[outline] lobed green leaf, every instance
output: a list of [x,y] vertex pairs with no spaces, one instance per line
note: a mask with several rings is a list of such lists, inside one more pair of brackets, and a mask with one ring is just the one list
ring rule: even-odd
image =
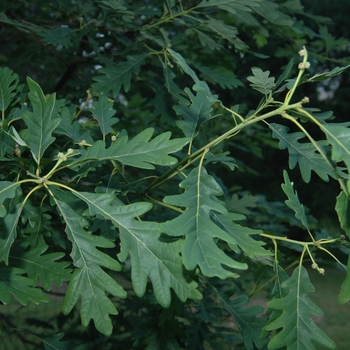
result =
[[20,135],[29,147],[34,158],[39,165],[42,157],[45,151],[55,140],[55,138],[51,136],[53,132],[60,122],[60,118],[54,118],[53,114],[56,98],[54,94],[47,98],[44,95],[42,90],[38,84],[30,78],[28,76],[27,81],[30,91],[28,95],[31,102],[33,111],[31,112],[27,112],[23,115],[23,119],[28,128],[20,132]]
[[106,149],[104,141],[97,141],[85,151],[81,150],[82,155],[77,161],[77,163],[85,162],[91,160],[103,161],[104,160],[114,160],[126,165],[146,169],[155,169],[154,165],[169,166],[177,163],[177,159],[169,154],[174,153],[180,150],[188,143],[188,139],[184,138],[181,138],[170,140],[171,132],[166,132],[155,137],[154,139],[150,140],[155,129],[149,128],[136,135],[131,141],[126,135],[120,137]]
[[349,198],[346,193],[342,191],[337,198],[336,203],[335,209],[337,213],[339,222],[342,229],[345,231],[349,238],[350,238],[350,203]]
[[7,212],[7,210],[4,204],[4,201],[8,198],[13,198],[15,197],[17,188],[20,186],[20,183],[16,182],[5,181],[1,181],[0,184],[0,217],[2,217],[6,216]]
[[51,45],[56,46],[60,45],[66,48],[67,48],[71,47],[75,45],[77,41],[77,36],[76,31],[66,26],[59,26],[61,27],[56,27],[51,29],[47,29],[41,28],[39,32],[38,33],[42,38],[43,41],[47,44]]
[[316,350],[314,343],[331,349],[335,349],[335,344],[315,323],[310,315],[323,316],[322,310],[313,303],[308,296],[308,292],[313,292],[314,288],[309,279],[307,271],[303,266],[298,266],[294,271],[291,277],[281,283],[281,288],[287,291],[286,295],[282,297],[278,297],[268,302],[268,307],[272,309],[282,310],[282,312],[276,319],[269,321],[265,327],[267,331],[277,330],[277,334],[269,341],[268,348],[272,350],[286,347],[287,350],[297,349],[302,350]]
[[346,65],[348,66],[341,67],[337,67],[328,72],[320,73],[313,76],[307,79],[309,80],[306,81],[311,82],[316,82],[323,81],[328,79],[339,75],[343,72],[350,67],[350,65]]
[[243,84],[240,80],[236,78],[235,74],[231,71],[223,67],[216,67],[214,68],[203,66],[196,62],[195,66],[202,74],[207,80],[215,83],[220,85],[223,89],[230,89],[235,88],[239,86],[243,86]]
[[177,121],[176,125],[182,130],[186,137],[190,138],[192,140],[196,137],[199,131],[201,124],[215,117],[211,113],[213,109],[213,104],[217,101],[215,97],[208,97],[205,90],[200,84],[195,84],[193,88],[197,93],[195,96],[190,89],[186,88],[184,90],[188,96],[189,100],[186,104],[178,105],[174,106],[173,108],[177,114],[184,118],[184,120]]
[[270,256],[274,254],[262,247],[265,243],[261,241],[256,240],[250,236],[253,235],[257,235],[263,232],[261,230],[257,230],[242,226],[234,222],[245,219],[243,215],[232,213],[228,213],[224,214],[214,213],[212,216],[212,220],[228,234],[231,238],[229,245],[231,249],[237,253],[239,253],[242,251],[246,254],[251,258],[255,258],[257,256]]
[[[308,183],[310,180],[312,171],[316,172],[323,181],[328,181],[328,175],[336,179],[337,175],[329,162],[322,156],[311,142],[304,143],[300,143],[298,139],[304,138],[305,134],[302,132],[297,132],[289,134],[288,133],[289,128],[285,126],[274,123],[270,123],[269,126],[273,133],[273,137],[279,139],[279,145],[280,149],[288,149],[289,153],[289,166],[292,170],[298,162],[303,180]],[[318,146],[322,149],[322,147],[329,144],[326,140],[317,142]]]
[[54,131],[55,134],[65,135],[66,136],[73,141],[78,144],[80,142],[84,140],[90,144],[94,142],[89,133],[89,131],[83,131],[80,124],[78,120],[73,120],[71,113],[67,107],[63,107],[60,116],[61,119],[59,124]]
[[35,280],[24,276],[25,271],[19,268],[7,266],[0,264],[0,300],[3,304],[7,305],[11,303],[12,296],[16,298],[18,302],[25,306],[28,305],[29,301],[38,304],[42,302],[50,303],[50,299],[38,288],[35,288]]
[[234,193],[231,197],[230,201],[227,203],[227,207],[228,211],[235,213],[242,214],[250,214],[251,212],[252,211],[247,208],[253,208],[257,207],[257,203],[260,199],[260,197],[258,196],[254,196],[249,194],[245,194],[243,197],[239,198],[237,193]]
[[341,286],[341,291],[339,296],[338,299],[341,304],[348,302],[350,299],[350,256],[348,256],[347,268],[346,277]]
[[203,22],[203,24],[210,32],[215,33],[220,37],[232,44],[234,45],[237,50],[244,50],[248,49],[248,46],[237,36],[238,32],[237,28],[233,26],[225,24],[223,21],[216,19],[212,18],[207,19],[209,20]]
[[250,85],[253,89],[258,91],[266,96],[272,92],[276,85],[275,82],[275,78],[273,77],[269,77],[270,71],[263,71],[259,68],[258,67],[254,67],[252,68],[251,68],[253,75],[254,76],[248,76],[246,79],[252,83]]
[[[331,156],[334,161],[339,162],[343,161],[345,164],[349,174],[350,168],[350,129],[346,123],[346,126],[340,125],[322,124],[321,128],[325,133],[329,142],[332,146],[332,151]],[[348,179],[347,184],[348,192],[350,192],[350,179]]]
[[62,350],[73,349],[77,349],[78,344],[77,340],[72,339],[64,341],[61,339],[66,335],[62,332],[60,332],[60,333],[48,336],[44,336],[36,334],[35,336],[40,339],[43,344],[45,348],[45,350]]
[[141,55],[127,56],[128,60],[117,65],[111,61],[107,62],[106,68],[99,69],[100,75],[96,76],[92,78],[96,82],[92,84],[92,89],[94,93],[108,95],[111,90],[113,97],[117,97],[123,85],[125,92],[129,90],[132,78],[132,74],[138,74],[141,66],[144,62],[148,54],[139,54]]
[[4,112],[9,106],[13,100],[16,94],[16,91],[19,80],[18,75],[16,74],[10,69],[6,67],[2,68],[0,66],[0,111]]
[[112,130],[112,126],[120,120],[118,118],[112,117],[116,114],[116,110],[112,109],[113,103],[109,101],[107,96],[100,96],[98,100],[93,102],[90,109],[94,117],[98,122],[103,136],[107,135]]
[[21,203],[19,203],[2,219],[0,219],[0,261],[4,261],[7,266],[9,257],[10,250],[14,242],[17,235],[18,224],[20,219],[22,210],[23,208]]
[[251,7],[256,6],[258,5],[261,0],[223,0],[219,1],[215,0],[202,0],[197,6],[196,4],[196,9],[201,8],[214,7],[214,6],[231,13],[235,15],[237,10],[243,10],[249,12],[251,11]]
[[107,293],[120,298],[126,298],[126,293],[122,287],[109,275],[100,267],[104,267],[116,271],[121,271],[121,266],[117,261],[99,250],[95,247],[110,248],[114,247],[114,243],[102,237],[93,235],[84,228],[89,226],[87,220],[82,217],[67,204],[55,198],[56,204],[66,225],[66,232],[69,239],[72,243],[73,248],[71,254],[74,264],[77,268],[74,272],[69,283],[64,302],[63,311],[67,315],[81,296],[81,305],[80,312],[83,326],[87,326],[92,318],[93,319],[96,329],[106,335],[111,335],[113,327],[109,314],[116,315],[118,312],[111,300],[105,295]]
[[71,270],[66,268],[70,265],[70,262],[59,262],[55,261],[64,257],[64,253],[51,253],[43,255],[43,254],[49,247],[43,243],[38,246],[26,251],[16,248],[10,256],[10,261],[27,273],[28,277],[36,281],[38,277],[45,291],[50,291],[52,286],[52,282],[54,282],[56,286],[61,286],[63,281],[69,281],[71,277]]
[[177,217],[162,224],[161,229],[167,234],[173,236],[184,236],[185,240],[182,252],[183,263],[188,270],[194,270],[198,265],[204,275],[210,277],[216,276],[222,279],[232,276],[237,276],[237,274],[232,272],[229,268],[231,268],[243,270],[247,268],[246,264],[236,261],[227,255],[220,249],[216,243],[216,239],[218,238],[228,243],[237,244],[236,240],[212,220],[212,216],[219,213],[226,215],[227,211],[222,202],[217,199],[217,196],[221,196],[223,192],[220,186],[213,177],[209,175],[204,168],[195,168],[179,186],[185,190],[181,195],[166,196],[163,200],[165,203],[187,208],[184,212]]
[[197,284],[185,275],[179,254],[181,245],[181,242],[161,242],[159,226],[156,222],[144,222],[136,220],[135,217],[143,214],[148,211],[152,207],[150,203],[136,203],[128,205],[123,205],[115,200],[115,194],[79,192],[74,192],[75,195],[86,203],[89,207],[90,215],[100,215],[109,220],[119,229],[121,242],[121,252],[118,256],[121,261],[125,261],[130,253],[132,268],[132,281],[135,292],[139,297],[143,296],[146,290],[148,277],[151,279],[155,295],[158,302],[164,307],[169,307],[171,300],[171,288],[176,293],[180,300],[185,301],[188,297],[197,300],[201,298],[201,294],[196,290]]
[[266,323],[266,319],[257,316],[265,309],[259,305],[247,307],[249,302],[249,298],[245,295],[232,299],[224,295],[220,295],[221,301],[225,308],[234,318],[240,331],[242,337],[247,350],[262,349],[266,348],[267,341],[260,338],[261,332]]
[[289,198],[285,202],[289,208],[290,207],[295,213],[295,216],[303,225],[307,230],[309,228],[307,219],[304,206],[300,203],[298,196],[296,191],[294,191],[293,184],[290,180],[287,171],[283,171],[284,182],[281,186],[284,192],[287,196]]
[[253,7],[252,6],[252,10],[270,22],[276,25],[281,26],[289,27],[293,26],[294,22],[294,20],[284,12],[280,11],[279,5],[280,4],[269,1],[260,1],[258,5]]

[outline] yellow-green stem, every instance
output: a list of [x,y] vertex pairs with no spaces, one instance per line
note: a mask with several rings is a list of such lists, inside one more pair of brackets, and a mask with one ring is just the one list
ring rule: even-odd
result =
[[237,125],[228,131],[195,152],[189,155],[183,159],[173,167],[161,176],[153,183],[147,187],[144,191],[145,193],[165,182],[187,167],[202,156],[203,152],[207,151],[211,148],[216,146],[225,140],[229,138],[234,134],[246,127],[250,125],[261,121],[274,116],[282,114],[286,110],[295,108],[300,105],[300,102],[287,106],[283,105],[272,111],[266,113],[260,116],[251,116],[243,122]]
[[[303,74],[305,70],[306,69],[300,69],[297,77],[291,90],[287,93],[284,101],[284,105],[289,105],[290,101],[293,96],[296,89]],[[305,65],[307,61],[308,55],[307,51],[304,46],[303,49],[305,52],[303,60],[303,64]]]

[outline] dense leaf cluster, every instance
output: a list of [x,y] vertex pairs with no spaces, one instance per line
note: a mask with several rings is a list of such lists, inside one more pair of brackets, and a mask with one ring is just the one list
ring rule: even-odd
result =
[[[15,298],[21,305],[49,303],[55,286],[62,286],[64,322],[54,316],[49,326],[20,330],[20,341],[36,344],[40,341],[48,349],[80,348],[215,349],[219,348],[272,349],[314,349],[318,345],[334,349],[335,343],[313,322],[312,315],[321,316],[324,312],[308,298],[314,288],[308,276],[307,264],[323,274],[323,264],[332,264],[345,269],[348,252],[345,236],[318,235],[316,221],[301,202],[287,171],[283,170],[282,190],[285,202],[271,202],[253,188],[241,186],[236,172],[260,174],[263,170],[245,158],[262,158],[264,146],[283,149],[290,169],[299,168],[301,180],[307,183],[317,177],[324,181],[332,180],[340,186],[335,208],[341,228],[349,237],[350,159],[350,131],[348,122],[332,122],[333,114],[308,107],[309,99],[303,96],[303,86],[337,77],[350,66],[345,64],[322,72],[317,71],[317,63],[324,62],[338,45],[349,46],[348,39],[331,37],[326,26],[328,19],[308,13],[299,0],[275,2],[267,0],[139,1],[62,1],[3,2],[0,6],[0,29],[6,40],[0,71],[0,103],[1,119],[0,142],[0,301],[7,306]],[[249,297],[264,286],[270,289],[267,309],[249,305]],[[269,62],[271,41],[284,67],[258,68]],[[340,302],[350,300],[349,277],[342,286]],[[296,227],[304,233],[302,240],[288,237],[290,227]],[[4,332],[11,332],[11,319],[4,316]],[[79,314],[83,327],[79,327],[74,312]],[[278,178],[269,175],[276,188]],[[11,59],[17,56],[27,63]]]

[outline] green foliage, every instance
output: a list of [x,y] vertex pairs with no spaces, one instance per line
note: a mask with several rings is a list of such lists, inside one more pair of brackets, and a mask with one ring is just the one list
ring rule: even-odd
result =
[[[234,347],[238,349],[314,349],[317,344],[331,349],[336,345],[313,321],[312,315],[321,316],[324,312],[308,298],[314,289],[304,265],[308,264],[323,275],[327,264],[345,268],[348,257],[350,183],[350,133],[348,120],[329,121],[334,114],[304,107],[311,99],[304,97],[304,87],[346,74],[349,64],[318,70],[320,62],[334,61],[335,46],[349,44],[346,39],[333,37],[324,25],[325,19],[306,12],[300,1],[271,2],[267,0],[187,1],[102,1],[88,2],[64,0],[54,4],[35,1],[23,10],[18,3],[0,5],[0,19],[7,33],[17,33],[0,58],[10,68],[0,68],[0,107],[1,113],[0,152],[0,301],[9,308],[13,298],[23,305],[48,303],[58,286],[64,295],[61,316],[53,315],[44,331],[23,329],[47,349],[80,348],[210,349]],[[318,225],[300,200],[296,190],[302,184],[320,180],[340,186],[335,208],[343,235],[317,232]],[[268,308],[250,305],[257,290],[270,289]],[[350,278],[349,274],[342,285],[340,303],[350,300]],[[290,237],[289,232],[298,227],[307,233],[301,238]],[[272,187],[285,202],[265,197]],[[13,314],[4,321],[4,331],[14,331],[9,321]],[[283,164],[293,169],[298,165],[300,171],[289,175]],[[21,55],[26,64],[14,60],[25,45]],[[291,276],[284,270],[297,265]],[[302,62],[295,63],[298,49]],[[277,65],[275,56],[286,59]],[[309,196],[320,199],[316,191]],[[327,45],[322,52],[321,40]],[[302,46],[308,38],[308,48]]]
[[297,193],[293,190],[293,184],[290,180],[287,172],[284,170],[283,174],[285,183],[281,185],[282,188],[288,198],[285,202],[287,206],[291,208],[295,213],[295,217],[299,220],[300,220],[303,226],[308,229],[309,227],[306,215],[304,206],[300,203]]
[[184,145],[188,143],[188,140],[184,138],[170,140],[171,132],[166,132],[157,136],[150,141],[155,129],[149,128],[143,131],[129,141],[127,135],[121,136],[107,148],[105,148],[105,142],[101,141],[97,141],[86,150],[80,150],[81,156],[72,164],[79,164],[91,160],[99,161],[108,160],[114,160],[119,162],[122,164],[144,169],[155,169],[154,165],[170,166],[176,163],[176,159],[175,157],[168,155],[182,149]]
[[315,342],[328,348],[335,349],[335,344],[312,320],[311,315],[323,316],[322,310],[314,304],[308,296],[308,292],[313,292],[314,288],[309,279],[307,271],[304,267],[300,266],[294,270],[291,277],[285,280],[280,286],[282,290],[283,297],[272,300],[268,303],[269,308],[273,309],[282,310],[280,316],[268,323],[264,328],[269,331],[280,330],[269,343],[268,349],[279,349],[285,347],[288,349],[317,349],[314,345]]
[[258,91],[266,96],[271,93],[273,89],[275,86],[275,78],[273,77],[269,77],[270,71],[267,71],[263,72],[260,68],[254,67],[251,69],[254,76],[250,76],[246,78],[251,82],[250,86],[254,89]]
[[302,132],[296,132],[288,135],[288,128],[284,126],[273,123],[269,125],[274,134],[272,135],[280,140],[279,147],[283,149],[287,148],[289,152],[289,166],[292,170],[298,163],[302,177],[305,182],[310,182],[311,176],[311,172],[314,171],[319,175],[322,180],[328,181],[328,175],[336,179],[336,174],[328,159],[322,156],[318,151],[317,146],[320,148],[323,146],[328,145],[328,141],[319,141],[315,144],[308,142],[300,144],[299,139],[304,138],[305,134]]
[[22,131],[20,135],[23,140],[30,150],[34,158],[39,165],[42,157],[47,148],[56,140],[52,135],[52,133],[59,123],[61,119],[57,118],[52,118],[55,106],[55,93],[48,98],[46,98],[38,84],[28,77],[27,81],[30,91],[28,97],[32,106],[32,112],[23,113],[23,120],[28,127]]
[[225,255],[223,251],[216,246],[214,239],[218,238],[229,243],[236,244],[236,241],[222,229],[216,225],[211,215],[228,213],[223,205],[217,198],[223,194],[220,185],[202,168],[195,168],[179,186],[185,189],[183,194],[172,196],[166,196],[163,200],[165,203],[181,207],[187,207],[185,211],[174,219],[165,223],[161,226],[162,231],[171,236],[181,236],[185,235],[184,245],[182,251],[182,255],[184,266],[189,270],[193,270],[198,265],[205,276],[216,276],[223,279],[232,276],[236,276],[231,271],[225,268],[225,266],[234,269],[247,269],[246,265],[232,259]]
[[112,126],[118,122],[118,118],[113,118],[116,112],[112,107],[114,102],[109,102],[107,96],[101,96],[98,101],[92,103],[91,111],[94,117],[98,121],[103,137],[104,137],[113,130]]
[[129,90],[131,82],[132,74],[138,74],[140,70],[140,67],[146,58],[148,54],[140,54],[142,55],[129,56],[128,61],[121,63],[117,66],[114,62],[108,61],[106,63],[106,68],[102,68],[98,71],[103,75],[98,75],[93,78],[96,82],[92,84],[92,89],[98,93],[107,95],[112,90],[112,97],[117,97],[123,85],[125,92]]
[[107,248],[113,248],[115,244],[102,237],[92,235],[84,229],[88,224],[85,219],[70,208],[65,202],[55,199],[57,207],[66,225],[66,231],[68,239],[72,242],[72,251],[71,255],[74,264],[77,268],[71,278],[63,308],[63,312],[67,314],[71,311],[81,296],[81,316],[83,325],[88,325],[91,319],[93,319],[97,330],[109,335],[112,331],[112,324],[108,314],[117,314],[117,310],[113,304],[105,294],[107,292],[112,295],[122,298],[126,298],[126,293],[122,287],[112,278],[101,269],[104,267],[116,271],[121,271],[121,266],[116,260],[96,249],[96,247]]
[[0,68],[0,97],[1,95],[0,104],[0,110],[3,112],[8,108],[13,99],[15,95],[16,88],[18,84],[18,76],[12,72],[9,68],[5,67],[6,68]]
[[30,301],[36,304],[43,302],[49,302],[49,298],[44,294],[37,288],[35,288],[35,282],[36,281],[23,275],[27,272],[24,270],[19,268],[2,265],[0,272],[1,280],[0,284],[1,288],[0,297],[2,303],[6,305],[11,303],[12,295],[23,305],[27,305]]
[[266,340],[261,339],[261,329],[265,326],[266,320],[262,317],[257,316],[263,311],[263,306],[248,306],[249,298],[245,295],[232,299],[228,292],[220,291],[213,286],[210,286],[216,294],[226,310],[233,316],[242,335],[245,347],[249,350],[256,348],[261,349],[266,346]]
[[55,260],[61,259],[64,255],[63,253],[53,253],[42,255],[48,248],[46,244],[39,243],[37,247],[28,251],[14,250],[12,255],[10,257],[11,262],[25,271],[28,275],[28,277],[35,281],[39,279],[45,291],[50,291],[52,286],[52,281],[58,286],[62,286],[62,281],[66,281],[70,279],[70,270],[66,268],[70,264],[67,262],[56,262]]

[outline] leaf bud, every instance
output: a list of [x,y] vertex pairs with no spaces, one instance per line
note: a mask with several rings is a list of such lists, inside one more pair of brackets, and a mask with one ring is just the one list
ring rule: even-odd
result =
[[319,268],[317,269],[320,274],[324,275],[325,273],[325,269],[323,268]]
[[16,142],[15,149],[15,153],[17,157],[20,157],[21,155],[21,151],[18,144]]
[[63,160],[66,158],[64,153],[62,152],[60,152],[57,154],[57,158]]
[[310,62],[303,62],[299,63],[298,67],[300,70],[304,70],[310,68],[311,65]]

